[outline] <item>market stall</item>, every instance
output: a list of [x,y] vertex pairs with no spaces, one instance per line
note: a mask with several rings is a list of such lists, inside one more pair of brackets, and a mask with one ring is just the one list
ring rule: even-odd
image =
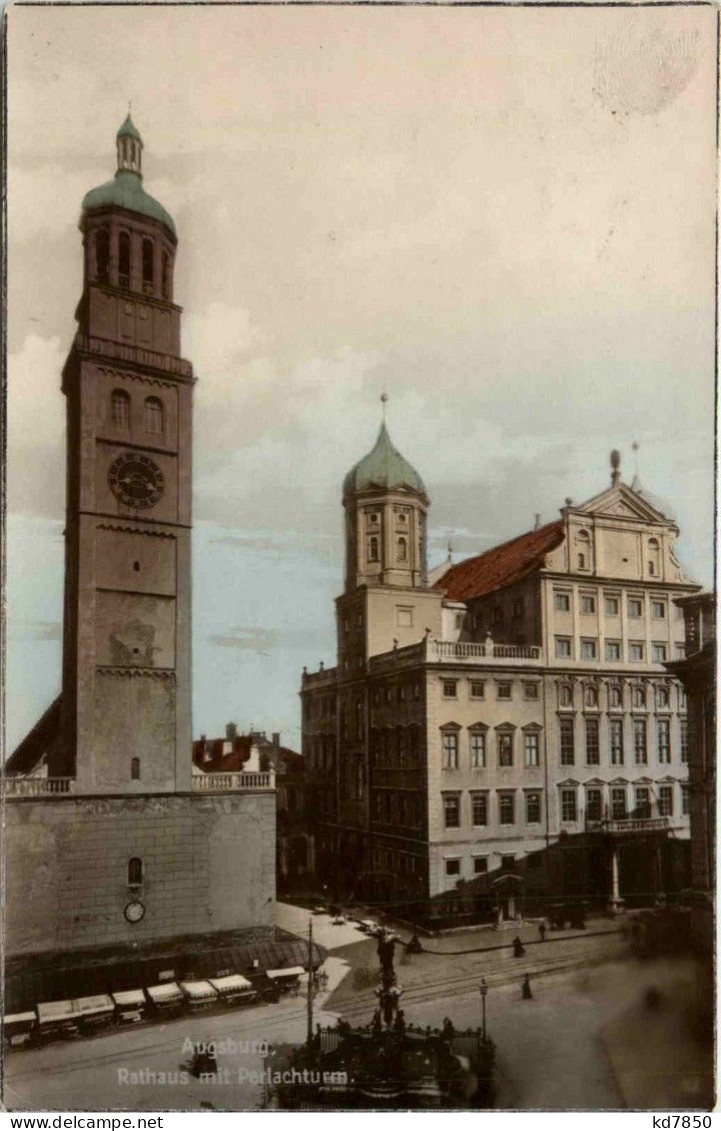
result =
[[241,975],[237,974],[230,975],[209,979],[210,984],[217,992],[222,1002],[229,1006],[256,1000],[259,995],[250,981]]
[[145,995],[142,989],[117,992],[111,995],[115,1006],[117,1021],[122,1024],[130,1024],[139,1022],[143,1019],[146,1003]]
[[181,988],[186,997],[189,1008],[193,1012],[211,1008],[217,1004],[219,1000],[218,992],[208,980],[194,980],[180,983]]

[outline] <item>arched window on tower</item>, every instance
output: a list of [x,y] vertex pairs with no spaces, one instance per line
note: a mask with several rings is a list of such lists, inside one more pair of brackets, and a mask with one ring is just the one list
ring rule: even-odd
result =
[[118,261],[119,279],[119,286],[125,289],[129,289],[130,285],[130,237],[127,232],[121,231],[119,235],[119,257]]
[[164,415],[162,402],[156,397],[148,397],[145,401],[145,431],[154,435],[162,435],[164,428]]
[[143,880],[143,866],[141,858],[133,857],[128,862],[128,886],[138,886],[142,884]]
[[135,756],[131,758],[131,780],[140,780],[140,761],[139,757]]
[[576,541],[578,546],[577,563],[577,568],[582,570],[591,569],[591,551],[590,536],[587,530],[579,530]]
[[130,427],[130,398],[127,392],[117,389],[112,391],[111,400],[111,422],[115,427],[126,430]]
[[648,544],[648,572],[650,576],[660,577],[660,546],[657,538],[650,538]]
[[109,232],[107,228],[102,228],[97,231],[95,239],[96,263],[96,277],[98,282],[107,284],[109,280],[110,246],[110,241]]
[[379,562],[379,544],[377,536],[371,536],[368,545],[368,558],[369,562]]
[[153,240],[149,238],[144,238],[142,242],[142,263],[143,285],[143,294],[154,294],[154,247]]
[[398,561],[406,562],[408,557],[407,550],[407,540],[404,536],[400,536],[397,541],[397,555]]
[[170,299],[171,295],[170,262],[170,258],[167,252],[163,252],[162,261],[162,294],[165,299]]

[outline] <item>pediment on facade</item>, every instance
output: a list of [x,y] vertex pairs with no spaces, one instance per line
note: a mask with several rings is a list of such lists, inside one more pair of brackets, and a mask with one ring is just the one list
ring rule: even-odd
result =
[[557,783],[559,788],[566,787],[576,787],[581,784],[577,779],[567,778]]
[[608,783],[611,785],[622,785],[624,786],[629,784],[629,780],[622,777],[618,777],[613,779]]
[[602,786],[605,784],[603,780],[599,778],[595,777],[587,780],[584,784],[586,786]]
[[516,725],[510,722],[511,721],[507,721],[500,724],[497,724],[494,729],[497,730],[513,730],[517,729]]
[[666,516],[649,504],[647,500],[641,497],[624,484],[618,484],[588,501],[578,509],[584,513],[596,515],[606,515],[653,523],[668,523]]

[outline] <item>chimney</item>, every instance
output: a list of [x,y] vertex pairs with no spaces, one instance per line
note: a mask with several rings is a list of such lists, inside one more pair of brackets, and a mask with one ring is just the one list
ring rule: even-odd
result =
[[540,513],[535,513],[535,519],[534,530],[540,529],[541,523],[541,517]]
[[275,748],[279,750],[281,743],[280,741],[281,737],[280,732],[273,732],[272,737],[272,743]]
[[227,740],[231,741],[235,741],[237,737],[237,726],[234,722],[226,723],[226,736]]

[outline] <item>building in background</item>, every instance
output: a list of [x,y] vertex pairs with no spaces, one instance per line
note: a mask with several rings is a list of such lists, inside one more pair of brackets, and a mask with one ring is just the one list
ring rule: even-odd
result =
[[393,446],[384,422],[373,450],[347,474],[343,488],[346,540],[345,590],[337,600],[338,666],[302,675],[303,753],[319,816],[316,852],[318,873],[343,894],[379,898],[418,918],[441,899],[446,917],[465,884],[488,874],[501,880],[500,913],[514,915],[518,862],[568,838],[603,832],[595,852],[585,851],[584,880],[596,897],[612,904],[652,901],[657,893],[684,887],[688,816],[686,707],[683,689],[663,665],[684,653],[683,617],[674,600],[695,591],[672,552],[679,531],[667,508],[639,486],[621,483],[618,452],[612,455],[611,486],[582,505],[567,499],[559,519],[454,566],[449,561],[429,578],[425,559],[429,496],[419,475]]
[[225,738],[207,739],[205,735],[193,744],[193,771],[196,776],[206,774],[223,774],[235,776],[242,773],[247,781],[252,774],[263,775],[271,772],[276,786],[276,882],[279,893],[286,894],[313,891],[315,884],[315,814],[312,808],[306,781],[304,758],[301,754],[281,744],[279,732],[274,732],[270,741],[265,732],[252,730],[240,734],[236,724],[228,723]]
[[699,593],[676,600],[684,616],[686,648],[685,658],[668,664],[668,669],[684,686],[688,705],[688,729],[689,805],[691,848],[691,884],[693,891],[692,925],[697,940],[709,953],[713,948],[713,902],[716,885],[716,700],[715,691],[716,659],[716,623],[715,594]]
[[9,968],[20,976],[24,962],[39,971],[44,956],[62,955],[77,966],[102,953],[112,962],[162,951],[164,940],[194,936],[207,952],[213,933],[248,929],[256,939],[271,930],[275,881],[275,796],[273,774],[193,777],[191,754],[191,578],[190,573],[192,398],[195,376],[180,351],[181,309],[174,300],[173,275],[178,244],[174,221],[142,185],[142,141],[129,115],[117,135],[116,177],[84,196],[80,224],[83,240],[83,289],[76,313],[77,329],[61,379],[67,407],[67,478],[62,693],[5,765],[6,881],[4,939]]

